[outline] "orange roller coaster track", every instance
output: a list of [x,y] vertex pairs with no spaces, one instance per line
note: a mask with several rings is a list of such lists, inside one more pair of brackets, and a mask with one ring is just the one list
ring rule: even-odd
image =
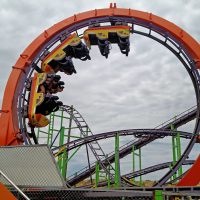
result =
[[[190,56],[196,69],[200,69],[200,47],[199,43],[183,30],[174,24],[162,18],[151,13],[144,12],[130,9],[112,7],[104,9],[97,9],[77,14],[66,19],[54,25],[47,30],[46,30],[35,39],[24,51],[20,56],[13,68],[7,83],[4,95],[1,113],[0,118],[0,146],[11,145],[18,145],[23,144],[23,139],[21,135],[21,130],[19,126],[19,121],[18,98],[21,93],[24,86],[24,82],[26,78],[30,72],[32,65],[37,55],[39,55],[46,45],[58,35],[67,29],[77,24],[90,20],[94,20],[94,21],[103,17],[120,17],[130,19],[140,20],[149,24],[154,25],[159,28],[166,31],[166,33],[172,36],[181,44]],[[180,185],[190,185],[192,186],[198,184],[200,180],[200,173],[197,171],[200,167],[200,156],[193,166],[179,184]],[[200,126],[197,121],[194,133],[196,139],[199,132]],[[198,109],[200,104],[198,98],[200,91],[196,88],[197,99],[197,103]],[[197,120],[199,117],[199,110],[197,113]]]

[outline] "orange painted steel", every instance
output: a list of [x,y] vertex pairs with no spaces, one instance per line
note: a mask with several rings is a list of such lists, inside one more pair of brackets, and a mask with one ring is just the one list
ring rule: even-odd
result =
[[1,183],[0,183],[0,200],[17,200],[17,198]]
[[200,46],[198,42],[193,39],[190,35],[180,28],[174,24],[162,18],[157,16],[150,13],[129,9],[111,7],[104,9],[97,9],[81,13],[70,17],[54,25],[50,29],[46,30],[35,39],[24,51],[20,56],[13,68],[7,83],[4,95],[2,107],[2,111],[0,119],[0,145],[15,145],[22,144],[22,140],[20,140],[17,113],[17,100],[19,89],[21,79],[27,68],[34,58],[48,41],[65,29],[75,24],[87,20],[102,17],[112,16],[127,17],[131,18],[140,19],[144,21],[149,22],[165,30],[172,35],[179,41],[182,43],[185,48],[189,52],[196,63],[199,69],[200,67]]
[[[178,186],[191,186],[191,184],[194,185],[198,185],[200,181],[200,172],[199,174],[200,168],[200,154],[197,159],[193,165],[186,174],[180,181],[177,185]],[[192,178],[192,183],[191,181]]]

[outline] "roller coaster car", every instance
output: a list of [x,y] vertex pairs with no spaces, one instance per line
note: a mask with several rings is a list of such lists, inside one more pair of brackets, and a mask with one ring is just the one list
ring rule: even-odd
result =
[[36,114],[36,110],[37,106],[41,105],[44,100],[45,96],[45,94],[43,93],[38,93],[39,86],[46,80],[47,76],[47,74],[43,73],[35,73],[33,78],[32,81],[30,96],[29,101],[28,116],[30,125],[33,127],[44,127],[48,125],[49,123],[49,121],[44,115],[40,114]]
[[42,62],[41,67],[42,71],[46,73],[54,73],[58,71],[62,71],[63,64],[65,69],[65,71],[67,67],[70,68],[73,64],[71,59],[69,62],[69,58],[73,57],[84,61],[88,59],[90,60],[89,51],[86,45],[81,41],[80,37],[77,36],[75,33],[71,35],[66,39],[57,47],[50,53],[46,56]]
[[101,54],[107,58],[110,51],[110,44],[113,43],[117,43],[120,49],[121,53],[125,54],[127,57],[130,50],[130,43],[129,39],[130,35],[130,27],[128,26],[120,25],[116,25],[114,26],[107,26],[91,27],[84,31],[84,35],[83,37],[85,42],[89,49],[90,47],[91,49],[91,45],[98,45],[98,46],[100,50]]

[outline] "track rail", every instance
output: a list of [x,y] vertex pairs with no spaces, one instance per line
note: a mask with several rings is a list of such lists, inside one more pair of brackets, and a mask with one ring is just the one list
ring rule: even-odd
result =
[[[88,145],[96,159],[99,163],[101,168],[104,172],[105,174],[105,178],[108,174],[112,181],[114,178],[115,170],[107,158],[106,155],[96,139],[93,140],[87,143],[83,143]],[[75,122],[81,133],[82,138],[83,136],[83,141],[87,141],[87,138],[90,137],[92,138],[94,136],[91,130],[86,122],[82,116],[76,109],[69,106],[62,106],[61,108],[69,114]],[[70,144],[74,143],[73,142],[69,142],[68,144],[67,142],[67,147],[71,148]],[[107,166],[111,167],[110,168],[110,170],[108,170]],[[103,160],[107,162],[105,166],[105,162],[102,162]],[[80,146],[82,145],[77,145]]]
[[[176,128],[177,128],[186,123],[194,119],[196,115],[196,106],[193,106],[193,107],[189,109],[178,115],[177,115],[176,119],[173,118],[167,121],[156,127],[156,128],[161,129],[170,129],[172,124]],[[122,158],[131,153],[133,145],[137,148],[136,149],[140,148],[148,144],[156,139],[155,137],[152,137],[148,138],[142,138],[136,141],[131,141],[120,147],[119,153],[119,157]],[[68,176],[69,184],[72,185],[79,183],[78,182],[83,180],[89,176],[90,174],[94,173],[95,169],[95,163],[92,163],[90,169],[88,168],[90,167],[86,167],[77,172],[73,175],[69,177]],[[114,151],[113,153],[108,155],[107,159],[108,159],[110,163],[113,163],[115,158]],[[103,160],[103,163],[107,164],[106,160]]]
[[[125,177],[129,179],[137,177],[142,175],[146,175],[146,174],[154,172],[160,170],[168,168],[173,165],[173,162],[166,162],[164,163],[163,163],[151,166],[138,171],[137,171],[123,175]],[[182,164],[185,165],[190,165],[194,164],[195,161],[193,160],[187,160]]]
[[171,129],[171,124],[176,129],[185,124],[191,121],[196,118],[197,111],[197,107],[195,106],[193,106],[182,113],[178,115],[177,115],[169,120],[155,127],[155,129]]
[[[163,163],[155,165],[145,168],[144,169],[129,173],[122,176],[123,177],[126,179],[130,180],[131,178],[135,178],[139,176],[148,174],[154,172],[164,169],[169,168],[171,165],[172,167],[173,162],[167,162]],[[185,165],[190,165],[194,164],[195,161],[193,160],[187,160],[182,164]],[[182,177],[184,176],[181,176],[167,183],[169,184],[177,181]],[[107,183],[105,182],[100,182],[99,185],[99,187],[102,187],[107,185]],[[93,185],[86,185],[88,186],[84,186],[89,188]],[[110,183],[113,184],[113,182]]]
[[[150,28],[148,23],[142,23],[140,22],[139,24],[146,28],[150,30],[148,34],[134,29],[134,26],[132,26],[133,28],[132,32],[138,34],[142,34],[140,35],[146,36],[162,44],[175,54],[185,67],[189,74],[193,83],[196,94],[197,100],[198,103],[200,89],[199,88],[199,83],[200,81],[197,81],[200,79],[199,74],[195,67],[195,63],[193,59],[192,60],[190,56],[185,48],[182,44],[179,44],[179,42],[176,38],[172,37],[167,33],[163,30],[159,28],[157,28],[153,25],[151,23]],[[196,123],[194,130],[194,136],[191,140],[180,159],[165,176],[162,177],[157,184],[160,186],[164,184],[178,169],[182,164],[186,158],[189,154],[195,142],[197,137],[195,135],[199,133],[200,126],[199,124],[199,120],[197,120]],[[164,40],[159,39],[152,35],[152,31],[156,31],[155,32],[160,34],[164,39]],[[121,20],[126,22],[131,23],[131,19],[130,21],[126,19]],[[112,21],[117,21],[117,18],[112,17]],[[169,42],[175,46],[175,48],[171,48],[173,47],[167,42]],[[138,24],[139,23],[134,21],[134,24]],[[199,116],[199,112],[197,112],[197,116]],[[197,103],[197,104],[199,108],[199,104]]]
[[143,138],[143,141],[147,140],[144,138],[163,138],[167,136],[176,136],[178,132],[179,133],[181,137],[186,139],[190,139],[193,137],[191,133],[180,131],[163,130],[157,129],[130,129],[128,130],[122,130],[110,132],[101,133],[89,136],[75,140],[72,141],[61,146],[53,148],[52,150],[55,154],[56,153],[63,147],[68,151],[80,146],[85,145],[83,144],[88,144],[95,141],[109,138],[117,136],[115,135],[118,134],[120,135],[118,136],[124,136],[133,135],[137,138]]
[[[132,129],[130,130],[124,130],[105,133],[98,134],[79,139],[72,141],[69,143],[65,144],[65,146],[53,148],[52,150],[55,154],[63,147],[68,151],[69,151],[77,147],[90,143],[90,142],[108,138],[115,137],[116,133],[120,134],[118,135],[120,136],[124,136],[133,135],[139,138],[138,139],[134,144],[136,149],[140,148],[143,146],[147,145],[149,142],[159,138],[162,138],[168,136],[174,136],[178,133],[180,133],[180,136],[187,139],[191,139],[192,135],[191,133],[176,131],[149,129]],[[89,168],[91,169],[87,168],[77,172],[75,177],[68,177],[69,181],[67,182],[69,185],[73,185],[83,180],[89,176],[89,175],[95,171],[95,164],[94,164]],[[127,148],[131,153],[132,143],[125,148],[120,150],[120,158],[124,157],[128,153]],[[108,159],[111,164],[114,160],[114,155],[112,154],[113,155],[108,155],[107,159],[103,160],[102,161],[105,166],[108,166],[107,161]]]
[[[27,144],[31,143],[27,133],[26,121],[24,117],[27,93],[26,88],[27,81],[31,76],[34,70],[34,68],[42,58],[56,42],[61,41],[74,31],[88,26],[95,23],[114,22],[125,22],[131,24],[133,33],[142,35],[150,38],[160,43],[170,50],[181,62],[184,65],[190,76],[195,90],[197,101],[197,112],[196,123],[191,140],[182,155],[180,159],[167,174],[160,179],[157,186],[163,185],[178,169],[182,165],[192,149],[197,139],[200,129],[200,121],[199,123],[200,115],[200,78],[198,70],[200,67],[200,45],[188,34],[174,24],[155,15],[139,11],[128,9],[123,9],[113,7],[115,8],[102,9],[98,9],[75,15],[58,23],[47,30],[35,39],[20,56],[20,57],[14,66],[7,84],[3,101],[2,112],[0,122],[1,133],[0,136],[0,145],[14,145],[23,143]],[[140,26],[150,31],[148,32],[143,32],[135,28],[135,26]],[[190,174],[198,173],[195,168],[190,169]],[[194,184],[194,180],[191,175],[190,184]],[[156,37],[155,33],[160,35]],[[22,141],[21,133],[23,137]]]

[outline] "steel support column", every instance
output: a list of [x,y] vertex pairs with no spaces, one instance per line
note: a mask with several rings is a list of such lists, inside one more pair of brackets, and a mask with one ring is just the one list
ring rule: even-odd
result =
[[115,188],[117,188],[121,186],[120,171],[120,166],[119,151],[119,133],[116,133],[115,140]]
[[99,183],[99,180],[100,168],[99,162],[97,160],[96,164],[95,173],[95,188],[97,188]]
[[[171,167],[175,165],[178,160],[180,159],[181,155],[181,146],[180,133],[176,133],[178,134],[174,136],[172,136],[172,151],[173,165]],[[171,180],[173,180],[182,175],[183,172],[182,167],[183,166],[180,166],[177,172],[178,172],[178,174],[176,173],[172,176]],[[173,123],[171,126],[171,130],[173,131],[177,131],[178,130],[174,127]]]
[[[66,147],[63,152],[63,154],[59,155],[58,158],[58,165],[62,175],[65,181],[66,179],[66,166],[67,160]],[[65,134],[65,129],[66,128],[62,127],[60,133],[59,145],[63,145],[64,143],[64,139],[65,137],[64,132]]]
[[[73,108],[73,104],[71,107],[71,110],[69,118],[69,123],[68,132],[67,143],[71,142],[70,141],[71,135],[72,122]],[[66,170],[66,177],[67,175],[68,165],[69,157],[69,153],[67,150],[66,155],[66,168],[65,166]],[[62,109],[62,115],[63,117],[63,112],[64,112]],[[68,148],[68,145],[67,146]]]
[[[139,170],[142,170],[142,166],[141,153],[141,148],[138,149],[138,153],[137,154],[134,144],[132,147],[132,160],[133,172],[137,171],[136,170],[136,160],[135,156],[138,156],[138,160]],[[139,178],[139,185],[142,186],[142,175],[140,175]],[[136,182],[134,178],[132,178],[133,185],[134,184],[136,184]]]

